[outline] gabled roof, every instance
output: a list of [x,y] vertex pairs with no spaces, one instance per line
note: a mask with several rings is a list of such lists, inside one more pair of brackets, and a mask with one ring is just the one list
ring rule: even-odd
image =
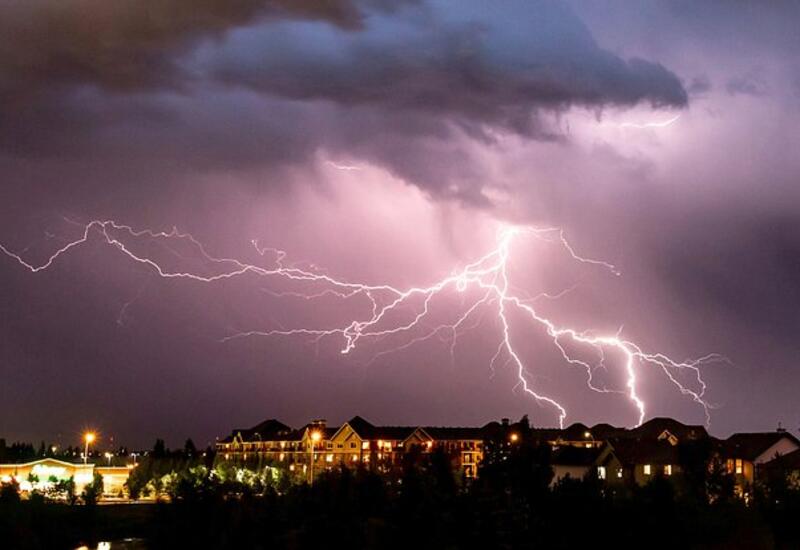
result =
[[590,448],[571,446],[563,446],[554,452],[551,459],[551,464],[555,466],[590,466],[595,463],[604,450],[597,448]]
[[294,431],[290,440],[302,440],[308,430],[321,432],[321,440],[330,440],[342,428],[338,426],[329,426],[316,423],[305,424],[301,429]]
[[341,427],[347,425],[363,440],[393,440],[402,441],[409,437],[417,428],[416,426],[376,426],[359,416],[355,416]]
[[363,439],[373,439],[372,435],[374,434],[375,426],[360,416],[356,416],[345,423],[348,425]]
[[731,435],[728,439],[722,442],[721,451],[724,456],[732,458],[741,458],[747,460],[754,460],[782,439],[787,438],[800,448],[800,441],[789,432],[779,431],[774,432],[746,433],[739,433]]
[[655,439],[659,437],[664,431],[668,431],[677,437],[679,441],[699,439],[708,437],[707,431],[703,425],[687,425],[673,419],[664,417],[657,417],[649,420],[636,428],[629,430],[630,435],[637,438],[647,439],[650,438]]
[[631,466],[639,464],[677,464],[679,461],[678,448],[665,441],[661,440],[647,439],[619,438],[615,439],[609,439],[609,444],[620,463],[626,466]]
[[275,419],[268,419],[250,428],[238,428],[233,430],[230,435],[221,440],[220,443],[231,443],[237,435],[241,435],[242,441],[250,442],[253,441],[269,441],[288,440],[290,435],[294,430],[290,427]]

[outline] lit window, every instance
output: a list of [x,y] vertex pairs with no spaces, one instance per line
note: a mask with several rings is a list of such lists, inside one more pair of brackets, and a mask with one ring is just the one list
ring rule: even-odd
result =
[[664,466],[664,472],[665,476],[671,476],[673,471],[672,470],[672,465],[670,464],[668,464]]
[[606,468],[603,466],[598,466],[597,470],[597,474],[599,479],[604,480],[606,479]]
[[358,456],[357,454],[353,454],[351,458],[352,458],[352,461],[356,461],[358,460]]
[[743,472],[743,464],[742,459],[736,459],[735,462],[735,473],[738,474],[742,474]]
[[644,471],[644,475],[651,475],[651,465],[649,464],[645,464],[643,468]]
[[332,453],[328,453],[326,457],[326,461],[329,463],[333,462],[334,455]]
[[284,461],[285,457],[285,454],[284,453],[280,453],[279,458],[280,461]]
[[370,446],[368,441],[364,441],[362,444],[362,449],[369,449],[369,445]]

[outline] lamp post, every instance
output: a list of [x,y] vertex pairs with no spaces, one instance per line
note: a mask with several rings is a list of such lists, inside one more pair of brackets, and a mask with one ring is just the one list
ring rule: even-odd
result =
[[88,461],[88,457],[89,445],[95,441],[96,435],[92,432],[87,432],[84,436],[85,447],[84,458],[84,465],[87,465]]
[[318,443],[321,439],[321,433],[316,430],[311,432],[310,437],[310,485],[313,485],[314,463],[314,452],[317,441]]

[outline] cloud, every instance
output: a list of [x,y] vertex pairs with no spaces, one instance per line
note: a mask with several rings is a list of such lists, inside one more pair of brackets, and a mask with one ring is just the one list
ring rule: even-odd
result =
[[0,9],[0,30],[7,38],[0,55],[0,150],[11,157],[66,158],[107,163],[122,156],[128,164],[172,157],[172,164],[200,171],[305,166],[320,149],[375,163],[434,195],[481,203],[481,170],[467,154],[464,143],[498,144],[498,131],[546,141],[564,139],[542,116],[577,106],[593,109],[648,103],[657,107],[684,107],[688,96],[677,76],[658,63],[638,58],[625,59],[601,48],[581,21],[565,6],[551,2],[511,2],[502,10],[486,10],[482,3],[353,1],[309,2],[238,0],[234,2],[169,0],[144,6],[132,1],[69,0],[65,1],[6,2]]
[[761,97],[767,95],[768,91],[765,82],[756,74],[748,74],[735,76],[727,80],[725,88],[730,95],[747,95],[755,97]]

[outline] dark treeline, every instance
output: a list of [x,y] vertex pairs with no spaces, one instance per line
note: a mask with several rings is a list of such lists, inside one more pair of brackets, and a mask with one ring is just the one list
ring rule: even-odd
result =
[[[144,458],[130,484],[154,490],[165,499],[154,505],[100,506],[71,506],[20,500],[4,493],[0,498],[0,548],[75,548],[75,543],[126,535],[145,538],[149,548],[442,548],[579,548],[592,547],[637,548],[763,549],[800,547],[796,523],[800,515],[800,490],[781,479],[767,479],[754,490],[753,499],[747,504],[734,496],[732,479],[720,469],[706,468],[708,449],[701,444],[685,446],[681,451],[685,475],[668,478],[656,476],[647,486],[610,487],[597,478],[564,479],[554,484],[549,448],[523,442],[505,452],[488,455],[477,480],[468,480],[452,469],[452,459],[443,452],[406,454],[403,462],[382,473],[365,467],[319,472],[312,485],[268,465],[213,464],[213,457],[189,448],[173,452],[155,450]],[[161,479],[159,488],[152,487],[154,479]]]

